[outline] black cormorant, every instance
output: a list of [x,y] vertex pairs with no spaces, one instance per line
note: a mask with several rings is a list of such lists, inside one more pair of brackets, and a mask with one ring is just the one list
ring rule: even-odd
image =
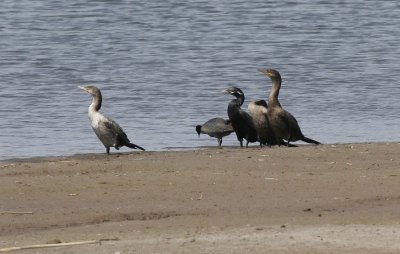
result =
[[236,99],[234,99],[229,103],[227,111],[230,121],[240,143],[240,146],[243,147],[243,139],[246,139],[246,148],[249,142],[257,142],[258,140],[257,132],[254,125],[252,118],[248,113],[241,109],[241,105],[243,104],[245,98],[244,94],[240,88],[232,87],[225,90],[224,92],[232,95],[236,97]]
[[100,91],[97,87],[93,86],[79,87],[79,88],[87,92],[92,95],[92,102],[89,107],[88,111],[88,115],[90,120],[91,126],[97,136],[105,147],[108,155],[110,152],[110,147],[114,147],[118,150],[120,147],[125,146],[135,149],[145,150],[145,149],[137,145],[130,142],[127,136],[120,126],[116,122],[109,118],[103,115],[99,110],[101,108],[102,100],[102,96]]

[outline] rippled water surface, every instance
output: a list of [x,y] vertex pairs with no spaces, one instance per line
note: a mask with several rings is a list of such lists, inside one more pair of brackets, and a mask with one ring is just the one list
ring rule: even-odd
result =
[[[216,116],[226,117],[226,108],[231,96],[220,93],[224,88],[234,85],[242,88],[246,95],[245,108],[250,100],[265,99],[270,88],[271,81],[255,70],[259,68],[277,68],[284,78],[280,98],[284,107],[295,115],[306,135],[325,143],[380,141],[400,141],[399,127],[400,75],[400,28],[398,19],[399,1],[225,1],[117,1],[10,1],[0,1],[0,159],[96,152],[106,152],[91,130],[87,116],[87,109],[91,97],[78,89],[77,85],[96,85],[102,90],[104,99],[102,111],[116,120],[124,129],[132,141],[150,150],[216,145],[217,141],[206,136],[197,137],[194,126]],[[232,135],[224,139],[225,145],[237,145],[236,138]]]

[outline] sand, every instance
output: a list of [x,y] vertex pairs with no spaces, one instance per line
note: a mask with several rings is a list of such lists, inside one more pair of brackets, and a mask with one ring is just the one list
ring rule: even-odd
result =
[[[96,244],[18,251],[22,253],[195,253],[400,253],[400,174],[399,143],[374,143],[370,144],[356,144],[261,148],[253,147],[248,149],[230,148],[211,148],[188,151],[145,152],[120,153],[108,156],[104,154],[91,154],[52,158],[39,158],[0,164],[0,248],[38,244],[106,239],[117,239]],[[22,212],[27,214],[12,214],[5,212]]]

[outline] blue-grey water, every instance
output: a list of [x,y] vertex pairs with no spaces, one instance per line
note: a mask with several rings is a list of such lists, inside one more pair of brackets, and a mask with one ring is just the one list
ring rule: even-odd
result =
[[[91,100],[90,95],[79,90],[78,85],[96,85],[103,91],[103,111],[119,123],[133,142],[151,150],[217,145],[217,141],[207,136],[197,137],[194,126],[214,117],[226,117],[226,108],[231,97],[220,92],[226,87],[235,85],[242,88],[246,95],[245,109],[249,100],[266,99],[272,82],[255,69],[259,68],[276,68],[282,73],[283,81],[280,97],[282,105],[296,117],[305,135],[325,143],[338,143],[400,140],[400,29],[399,16],[400,2],[396,0],[355,1],[240,1],[236,0],[202,1],[147,1],[101,0],[51,1],[5,0],[0,2],[0,160],[38,156],[65,155],[92,152],[105,153],[104,148],[93,133],[87,117],[87,108]],[[235,135],[224,138],[224,145],[238,145]]]

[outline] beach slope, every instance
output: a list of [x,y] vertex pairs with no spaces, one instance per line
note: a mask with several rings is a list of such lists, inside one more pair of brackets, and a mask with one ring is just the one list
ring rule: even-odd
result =
[[78,155],[69,157],[40,158],[0,164],[0,248],[38,244],[106,239],[116,239],[97,244],[26,250],[22,253],[190,253],[400,253],[400,143],[361,144],[331,145],[240,149],[236,148],[213,148],[190,151],[140,152],[107,155],[103,154]]

